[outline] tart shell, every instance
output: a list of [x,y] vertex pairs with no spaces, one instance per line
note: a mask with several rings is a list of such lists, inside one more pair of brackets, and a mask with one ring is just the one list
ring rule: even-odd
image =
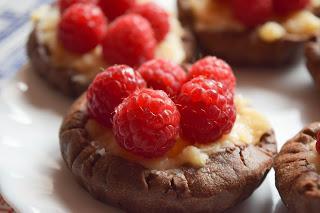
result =
[[[81,95],[88,87],[91,82],[81,82],[73,80],[75,75],[77,75],[79,72],[73,68],[61,67],[56,66],[53,62],[50,57],[51,53],[48,47],[41,43],[37,37],[36,28],[30,33],[27,45],[27,53],[32,69],[38,74],[47,82],[62,93],[70,97],[77,97]],[[186,53],[186,59],[183,63],[188,63],[193,61],[197,54],[197,49],[195,40],[192,34],[188,29],[184,29],[184,33],[182,38],[184,49]]]
[[178,0],[178,6],[179,18],[183,25],[189,27],[194,33],[202,53],[204,54],[215,55],[224,59],[233,65],[246,66],[267,66],[271,67],[292,64],[299,54],[304,42],[308,40],[308,37],[304,36],[288,36],[276,42],[265,42],[260,39],[256,31],[249,30],[242,32],[215,32],[208,29],[196,29],[194,22],[195,22],[188,0]]
[[272,130],[264,134],[257,145],[232,146],[214,154],[210,154],[206,164],[203,168],[197,169],[186,165],[178,168],[165,170],[153,170],[145,168],[139,164],[114,155],[107,150],[101,154],[100,150],[103,145],[93,142],[85,128],[88,117],[86,106],[87,101],[84,94],[73,105],[64,120],[60,130],[60,145],[62,156],[70,170],[81,185],[95,198],[106,203],[130,212],[221,212],[235,205],[250,196],[255,189],[261,184],[273,164],[273,158],[276,153],[276,141]]
[[306,60],[307,67],[317,86],[320,88],[320,41],[318,37],[315,37],[309,41],[305,46],[305,50]]
[[294,137],[285,144],[276,158],[274,166],[276,174],[276,185],[282,199],[285,204],[288,208],[290,212],[303,212],[314,213],[319,212],[320,206],[320,176],[314,167],[308,162],[307,158],[311,150],[310,143],[313,143],[316,137],[317,132],[320,131],[320,123],[313,123],[306,127]]

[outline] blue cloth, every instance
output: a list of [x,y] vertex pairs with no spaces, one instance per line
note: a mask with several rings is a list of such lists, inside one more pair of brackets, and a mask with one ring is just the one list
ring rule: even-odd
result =
[[30,15],[32,11],[41,5],[51,2],[53,0],[27,0],[23,1],[19,0],[0,0],[0,79],[6,78],[11,76],[18,71],[21,66],[27,62],[27,59],[25,51],[25,45],[32,26],[30,22]]

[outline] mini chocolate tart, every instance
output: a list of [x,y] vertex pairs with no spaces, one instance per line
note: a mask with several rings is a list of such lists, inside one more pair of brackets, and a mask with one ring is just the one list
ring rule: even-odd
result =
[[317,132],[320,132],[320,122],[310,124],[306,127],[284,145],[275,160],[274,166],[276,174],[276,185],[282,199],[285,204],[288,208],[290,212],[308,212],[312,213],[319,212],[320,206],[320,172],[319,168],[320,162],[320,158],[318,153],[316,153],[315,146]]
[[[102,61],[101,48],[97,48],[85,56],[77,56],[68,54],[55,40],[56,30],[54,26],[55,24],[50,23],[46,26],[42,26],[44,33],[39,32],[39,25],[37,22],[32,32],[30,33],[26,48],[29,59],[29,62],[33,70],[43,78],[47,82],[62,93],[71,97],[77,97],[83,93],[86,90],[96,74],[108,65]],[[178,29],[181,41],[182,49],[175,52],[181,52],[182,50],[184,56],[182,61],[178,62],[182,64],[194,61],[197,54],[197,47],[192,33],[186,28]],[[56,17],[58,14],[57,9],[55,5],[47,5],[40,9],[40,13],[33,16],[43,16],[43,14],[49,14],[47,20],[49,22],[56,22]],[[172,51],[175,51],[171,43],[177,43],[175,39],[172,35],[168,35],[167,39],[161,43],[163,51],[172,48]],[[171,25],[179,25],[178,20],[171,20]],[[52,50],[54,48],[56,53],[60,54],[57,58]],[[84,73],[89,69],[91,73]],[[32,18],[35,19],[43,19],[40,17]],[[170,53],[166,55],[170,58]],[[88,64],[91,59],[93,61]],[[76,65],[72,67],[70,64]],[[173,16],[171,19],[175,19]],[[51,42],[45,42],[49,40]]]
[[306,64],[309,71],[314,80],[315,84],[320,88],[320,42],[318,37],[315,37],[309,41],[305,46]]
[[[228,26],[224,27],[225,29],[214,30],[210,29],[206,25],[202,26],[197,23],[197,18],[193,11],[191,4],[191,0],[178,0],[178,4],[179,18],[183,25],[189,27],[194,33],[200,48],[203,54],[213,54],[224,59],[233,65],[246,66],[270,66],[268,67],[287,65],[294,62],[300,54],[303,45],[312,35],[307,35],[291,33],[284,33],[280,38],[281,30],[281,25],[276,24],[276,29],[272,29],[276,22],[272,20],[264,25],[253,29],[246,29],[237,23],[233,26],[236,29],[228,29]],[[261,33],[263,33],[265,37],[268,31],[273,31],[269,33],[279,36],[278,40],[268,36],[267,39],[262,39]],[[270,37],[272,40],[267,41]],[[290,22],[291,27],[293,27]]]
[[164,169],[154,168],[149,168],[135,160],[131,160],[115,154],[111,149],[106,148],[102,141],[92,138],[92,134],[87,127],[90,120],[87,110],[87,100],[84,94],[73,105],[64,120],[60,130],[60,146],[62,155],[67,165],[80,184],[96,199],[124,210],[131,212],[221,212],[235,205],[250,196],[255,189],[261,184],[273,164],[273,158],[276,153],[276,141],[272,130],[264,132],[257,143],[240,145],[232,144],[220,147],[219,151],[215,151],[208,155],[202,167],[196,167],[185,164]]

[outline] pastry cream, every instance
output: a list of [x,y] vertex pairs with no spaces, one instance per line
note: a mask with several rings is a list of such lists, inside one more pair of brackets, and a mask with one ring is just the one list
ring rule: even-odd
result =
[[[320,0],[312,0],[308,9],[296,12],[288,17],[280,19],[276,17],[262,25],[257,27],[258,36],[266,42],[274,42],[282,39],[286,36],[292,34],[302,36],[311,36],[320,32],[320,19],[313,14],[309,9],[311,9],[320,6]],[[193,13],[196,18],[195,27],[199,30],[208,30],[219,32],[225,31],[238,32],[244,31],[246,28],[232,16],[229,6],[224,3],[219,2],[215,0],[188,0],[190,4]]]
[[[32,14],[32,20],[35,26],[36,34],[39,42],[45,45],[49,50],[51,54],[50,56],[52,61],[57,67],[72,68],[80,73],[76,74],[73,80],[78,81],[91,81],[95,75],[108,65],[102,58],[102,48],[100,45],[88,53],[81,55],[75,55],[65,50],[60,44],[57,39],[57,28],[60,18],[60,13],[57,7],[49,5],[46,5],[41,7]],[[169,32],[165,39],[157,47],[155,53],[155,58],[161,58],[170,60],[176,63],[181,63],[185,60],[186,54],[184,50],[183,43],[181,38],[184,32],[180,24],[174,14],[170,14],[170,25],[171,27]]]
[[241,97],[236,97],[237,119],[231,132],[212,144],[203,145],[197,144],[191,145],[179,138],[178,138],[175,146],[163,157],[155,159],[144,159],[133,155],[120,148],[116,142],[111,130],[100,125],[93,120],[89,120],[86,125],[86,128],[92,140],[91,144],[97,148],[97,153],[104,154],[107,152],[113,153],[115,155],[137,162],[150,169],[166,169],[175,168],[182,165],[189,165],[198,168],[203,167],[211,154],[225,151],[225,148],[233,147],[237,145],[255,144],[259,143],[262,136],[271,129],[270,125],[265,117],[249,106],[246,100]]

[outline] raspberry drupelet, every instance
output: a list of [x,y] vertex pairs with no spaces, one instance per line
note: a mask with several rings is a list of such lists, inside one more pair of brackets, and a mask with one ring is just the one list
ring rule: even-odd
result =
[[100,8],[92,4],[88,4],[78,3],[69,7],[63,14],[59,23],[58,28],[58,41],[62,44],[64,48],[71,52],[78,54],[83,54],[88,52],[96,47],[102,40],[106,32],[107,26],[107,20],[103,14]]
[[68,8],[72,5],[78,3],[92,4],[96,4],[97,2],[97,0],[58,0],[57,3],[61,13],[62,13]]
[[111,21],[124,14],[131,8],[135,6],[136,2],[135,0],[98,0],[98,4],[102,9],[104,13],[108,18]]
[[280,15],[287,15],[298,10],[304,9],[308,4],[309,6],[310,0],[273,0],[273,3],[275,12],[279,14]]
[[190,80],[196,77],[200,76],[204,76],[207,78],[223,83],[230,91],[234,91],[235,89],[236,83],[236,79],[233,72],[232,68],[223,60],[213,56],[208,56],[193,64],[190,69],[188,75],[188,79]]
[[110,24],[103,42],[103,54],[105,59],[107,63],[112,64],[126,64],[132,66],[139,66],[144,62],[153,58],[154,58],[154,54],[156,45],[156,40],[154,36],[154,33],[150,24],[146,19],[139,15],[133,14],[129,14],[120,17]]
[[95,119],[100,123],[110,128],[112,125],[111,121],[113,116],[114,110],[123,100],[133,92],[138,89],[144,88],[146,84],[144,80],[139,73],[134,71],[131,67],[124,65],[118,65],[107,68],[104,72],[97,75],[93,82],[90,86],[87,93],[88,106],[88,110],[91,117]]
[[273,13],[273,4],[272,0],[232,0],[231,3],[232,8],[235,18],[243,24],[248,27],[254,27],[260,24],[262,24],[271,18]]
[[230,133],[236,118],[236,111],[233,98],[233,93],[220,82],[200,76],[186,83],[182,86],[180,94],[177,99],[176,103],[181,115],[181,137],[192,143],[212,143],[224,135]]
[[141,65],[138,70],[147,83],[148,87],[159,90],[165,91],[170,97],[174,98],[180,91],[182,85],[186,80],[186,74],[184,70],[178,65],[166,60],[160,59],[153,59]]
[[143,4],[138,4],[130,10],[131,13],[135,13],[140,15],[147,19],[150,23],[154,31],[155,35],[156,38],[158,42],[163,41],[166,36],[170,30],[169,15],[165,10],[156,4],[152,2],[147,3]]
[[168,97],[166,93],[160,90],[142,89],[143,90],[138,90],[123,101],[116,109],[113,121],[113,130],[117,143],[124,149],[133,154],[147,158],[155,158],[163,155],[173,147],[179,134],[180,116],[178,109],[172,100]]

